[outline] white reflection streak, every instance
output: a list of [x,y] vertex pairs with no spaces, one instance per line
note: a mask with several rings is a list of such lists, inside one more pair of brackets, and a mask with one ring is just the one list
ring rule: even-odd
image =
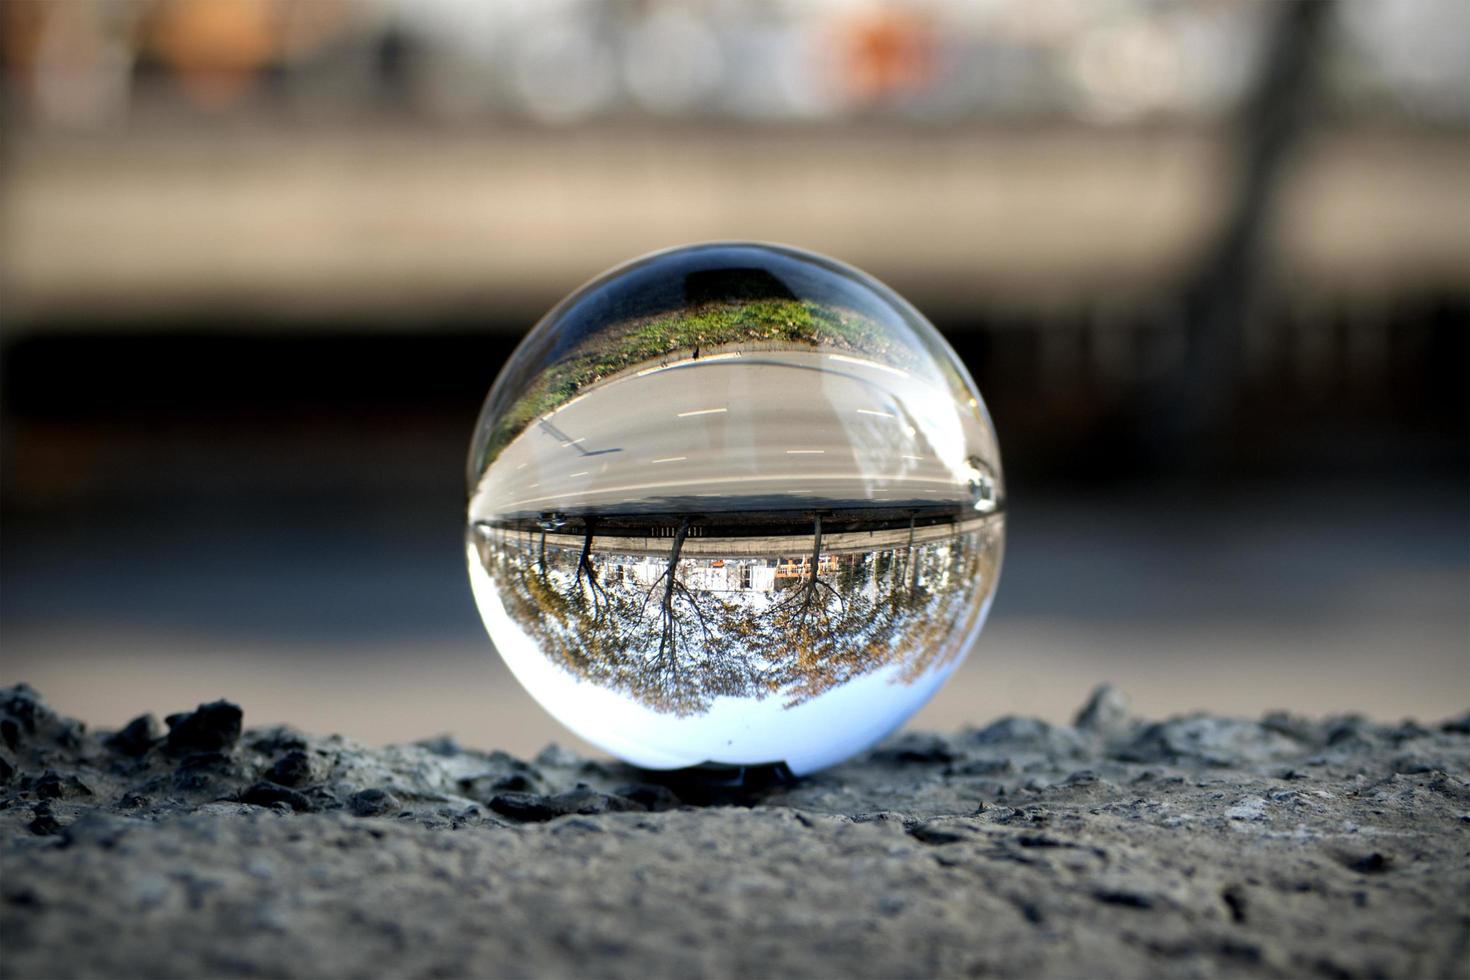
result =
[[835,354],[827,355],[830,360],[858,365],[876,370],[884,371],[906,379],[911,379],[911,375],[907,372],[893,367],[868,360]]

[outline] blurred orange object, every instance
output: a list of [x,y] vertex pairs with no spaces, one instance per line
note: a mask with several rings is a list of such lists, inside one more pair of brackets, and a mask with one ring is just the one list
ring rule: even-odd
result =
[[150,32],[150,45],[161,61],[175,71],[186,94],[200,106],[216,110],[233,104],[251,88],[258,74],[279,54],[281,41],[280,4],[269,0],[172,0],[157,7]]
[[836,45],[840,76],[845,95],[856,103],[873,103],[910,95],[923,89],[935,77],[936,45],[930,21],[919,12],[890,8],[875,8],[849,14],[837,24]]

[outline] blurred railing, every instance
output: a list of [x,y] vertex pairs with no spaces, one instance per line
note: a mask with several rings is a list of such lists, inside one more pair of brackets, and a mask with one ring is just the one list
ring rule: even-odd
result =
[[[170,130],[109,140],[104,153],[90,138],[37,136],[12,145],[0,202],[6,330],[11,336],[64,318],[205,320],[361,318],[367,326],[473,316],[523,326],[573,286],[615,262],[671,245],[717,237],[778,240],[837,255],[884,278],[936,316],[988,311],[1122,310],[1173,285],[1214,241],[1227,202],[1227,145],[1222,131],[1093,129],[1074,126],[922,132],[892,128],[811,132],[698,130],[494,131],[449,136],[394,128],[206,133]],[[1284,178],[1268,238],[1271,282],[1295,303],[1373,302],[1406,290],[1470,291],[1469,138],[1378,129],[1311,136]]]

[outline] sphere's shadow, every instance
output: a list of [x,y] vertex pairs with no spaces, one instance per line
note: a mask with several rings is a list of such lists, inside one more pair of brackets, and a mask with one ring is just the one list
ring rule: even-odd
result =
[[756,765],[728,766],[708,764],[672,770],[648,770],[627,766],[640,782],[661,786],[673,793],[682,803],[697,806],[752,806],[775,794],[792,788],[803,781],[783,762]]

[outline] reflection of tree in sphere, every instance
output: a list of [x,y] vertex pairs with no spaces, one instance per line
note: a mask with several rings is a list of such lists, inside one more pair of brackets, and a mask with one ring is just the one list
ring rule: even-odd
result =
[[750,244],[715,244],[662,252],[615,270],[563,301],[525,339],[490,392],[471,449],[468,478],[471,582],[492,638],[516,675],[547,709],[584,737],[647,768],[785,763],[799,773],[838,761],[891,731],[931,695],[977,635],[996,583],[1004,534],[1004,494],[994,433],[972,380],[934,329],[896,294],[853,269],[797,250]]

